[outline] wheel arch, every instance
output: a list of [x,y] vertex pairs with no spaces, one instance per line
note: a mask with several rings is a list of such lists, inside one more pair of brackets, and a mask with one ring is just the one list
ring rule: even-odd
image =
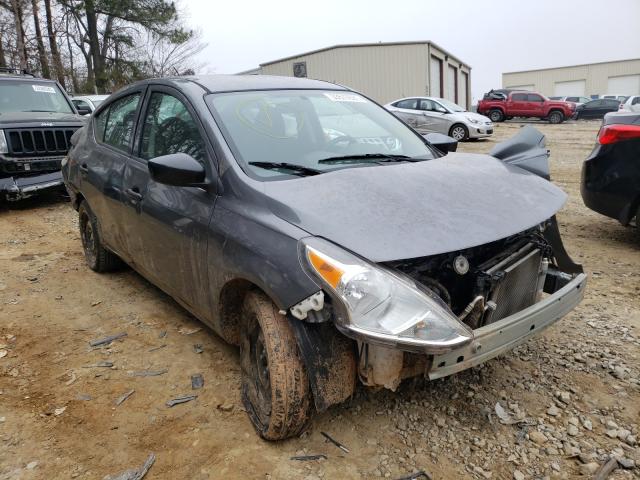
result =
[[[332,321],[316,324],[297,319],[286,312],[287,319],[293,329],[300,354],[306,369],[316,410],[322,412],[332,405],[340,403],[350,397],[355,391],[357,375],[357,360],[356,346],[354,341],[340,333]],[[225,341],[237,346],[240,344],[242,307],[247,294],[254,291],[261,292],[273,302],[277,304],[272,296],[256,283],[245,278],[238,277],[227,281],[221,290],[219,305],[219,333]]]

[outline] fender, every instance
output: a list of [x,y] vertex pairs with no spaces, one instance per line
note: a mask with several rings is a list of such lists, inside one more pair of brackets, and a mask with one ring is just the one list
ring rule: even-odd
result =
[[289,321],[294,331],[299,349],[308,375],[317,411],[322,412],[332,405],[340,403],[352,396],[355,390],[357,374],[356,353],[355,342],[340,333],[332,322],[312,323],[301,321],[287,314]]

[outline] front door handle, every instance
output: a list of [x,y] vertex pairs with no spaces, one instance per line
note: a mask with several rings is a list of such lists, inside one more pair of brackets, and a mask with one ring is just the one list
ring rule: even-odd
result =
[[134,188],[130,188],[125,191],[127,196],[134,202],[132,203],[139,203],[143,198],[143,196],[139,191],[137,187],[132,187]]

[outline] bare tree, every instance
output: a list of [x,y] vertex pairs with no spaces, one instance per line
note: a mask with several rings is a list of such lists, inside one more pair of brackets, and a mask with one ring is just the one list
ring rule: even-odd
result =
[[31,0],[35,34],[38,54],[42,76],[45,78],[51,78],[47,53],[45,49],[40,24],[38,0]]
[[53,18],[51,6],[51,0],[44,0],[47,29],[47,32],[51,54],[56,75],[58,81],[63,87],[65,86],[64,71],[60,54],[57,44],[57,41],[53,26]]
[[194,59],[207,45],[201,41],[201,36],[200,32],[194,32],[189,39],[181,43],[174,43],[163,37],[159,37],[153,34],[149,34],[147,41],[148,68],[150,76],[159,77],[170,75],[181,75],[194,72],[203,66]]
[[23,20],[23,9],[22,0],[11,0],[11,8],[14,18],[16,33],[16,37],[17,53],[19,61],[19,66],[20,70],[27,70],[27,54],[25,42],[25,34]]

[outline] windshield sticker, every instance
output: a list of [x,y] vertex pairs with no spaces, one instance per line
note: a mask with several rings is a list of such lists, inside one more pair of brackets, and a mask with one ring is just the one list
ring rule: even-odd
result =
[[36,85],[32,85],[33,90],[37,92],[48,93],[55,94],[56,92],[54,88],[49,86]]
[[335,102],[349,102],[366,103],[366,99],[356,94],[350,93],[335,93],[323,93],[326,97]]

